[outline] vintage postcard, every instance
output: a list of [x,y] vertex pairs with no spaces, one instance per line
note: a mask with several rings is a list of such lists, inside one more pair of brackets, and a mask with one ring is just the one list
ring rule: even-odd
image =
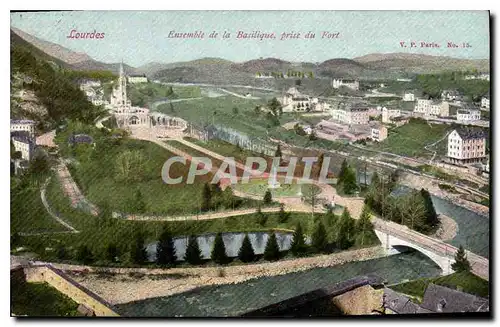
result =
[[54,11],[10,12],[10,252],[11,316],[198,317],[313,317],[370,316],[374,319],[393,318],[398,315],[490,317],[490,76],[490,13],[486,11]]

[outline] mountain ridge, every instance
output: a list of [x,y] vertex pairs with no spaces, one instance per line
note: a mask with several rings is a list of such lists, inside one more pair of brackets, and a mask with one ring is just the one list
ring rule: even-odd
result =
[[[253,59],[240,62],[236,62],[216,57],[205,57],[193,60],[167,63],[157,62],[150,62],[136,68],[124,63],[124,70],[129,74],[142,73],[153,79],[172,75],[175,81],[207,81],[211,78],[218,80],[218,75],[228,82],[246,80],[259,72],[263,73],[278,72],[285,73],[289,70],[296,71],[312,71],[316,76],[333,77],[387,78],[398,75],[414,74],[452,70],[475,69],[481,71],[489,71],[489,59],[466,59],[424,54],[394,52],[396,53],[372,53],[352,58],[331,58],[320,63],[306,62],[295,62],[273,57]],[[118,72],[119,63],[106,63],[95,60],[86,54],[77,52],[48,41],[40,39],[11,26],[11,34],[15,33],[23,40],[51,57],[63,62],[75,70],[104,70]],[[237,76],[244,75],[244,79]]]

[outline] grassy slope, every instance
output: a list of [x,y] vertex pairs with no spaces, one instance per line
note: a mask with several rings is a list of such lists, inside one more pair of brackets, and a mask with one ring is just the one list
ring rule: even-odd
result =
[[[161,172],[164,162],[173,154],[153,143],[133,140],[125,140],[121,145],[115,146],[101,155],[99,160],[94,160],[90,162],[72,166],[72,173],[90,201],[97,204],[107,203],[112,209],[120,211],[127,211],[127,205],[134,197],[136,190],[140,190],[147,204],[148,212],[153,213],[185,214],[195,212],[197,205],[201,199],[201,189],[200,184],[211,179],[208,175],[196,177],[194,184],[170,185],[165,184],[161,177]],[[127,150],[139,151],[145,156],[138,176],[135,180],[128,182],[121,182],[116,179],[116,161],[119,155]],[[186,176],[190,166],[175,162],[170,171],[171,177]]]
[[391,286],[390,288],[396,291],[420,298],[423,298],[426,287],[431,283],[456,289],[460,289],[464,292],[476,295],[482,297],[488,297],[489,293],[489,282],[469,272],[461,272],[445,276],[433,278],[424,278],[411,281]]
[[435,142],[442,138],[451,127],[449,125],[441,124],[432,124],[430,125],[424,122],[417,121],[413,121],[408,124],[402,126],[391,130],[389,132],[388,138],[382,142],[377,144],[373,144],[372,148],[397,154],[408,156],[432,156],[431,152],[424,149],[424,146]]
[[11,217],[11,232],[27,233],[34,232],[59,231],[65,231],[66,228],[53,219],[47,212],[40,198],[40,188],[32,186],[17,192],[12,192],[10,205],[11,209],[10,213]]
[[[148,241],[155,241],[160,234],[164,227],[168,228],[174,236],[220,232],[268,231],[272,229],[293,229],[299,220],[307,233],[312,233],[313,223],[311,215],[307,213],[292,213],[289,219],[284,223],[278,223],[278,213],[267,214],[269,218],[264,225],[260,225],[256,214],[251,214],[220,219],[179,221],[170,222],[154,221],[149,222],[114,219],[104,220],[88,215],[69,206],[69,201],[63,194],[59,184],[54,181],[49,184],[47,196],[56,210],[71,224],[82,232],[78,234],[66,235],[55,235],[50,238],[32,237],[24,239],[28,246],[35,247],[38,251],[41,247],[39,243],[54,247],[61,242],[69,246],[77,246],[81,244],[87,244],[91,249],[93,253],[103,253],[106,247],[110,242],[114,242],[124,251],[133,240],[135,233],[139,231],[144,232]],[[321,213],[316,216],[323,216]]]
[[75,316],[79,315],[77,311],[78,304],[68,297],[46,283],[29,283],[11,282],[11,312],[17,315],[40,316],[50,317],[61,316]]
[[[191,122],[200,125],[212,123],[237,130],[250,135],[262,137],[266,135],[266,129],[269,121],[263,115],[257,116],[254,113],[254,108],[258,105],[263,105],[267,101],[259,100],[244,99],[228,95],[216,98],[206,98],[198,100],[174,103],[173,105],[175,113],[174,114]],[[158,110],[172,115],[170,104],[159,105]],[[238,108],[238,114],[233,113],[234,107]]]

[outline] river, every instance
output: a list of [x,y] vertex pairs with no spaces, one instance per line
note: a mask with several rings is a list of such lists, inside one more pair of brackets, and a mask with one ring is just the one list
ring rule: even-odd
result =
[[[490,221],[488,216],[485,216],[472,211],[455,204],[448,200],[432,195],[431,196],[436,212],[447,216],[453,219],[458,224],[458,230],[456,236],[452,239],[445,242],[458,247],[461,245],[466,249],[485,258],[489,258],[489,246],[490,242],[489,238],[490,226]],[[411,190],[409,187],[403,186],[398,186],[393,192],[394,195],[401,195]]]
[[391,256],[363,261],[352,262],[332,267],[313,269],[279,276],[265,277],[258,278],[234,285],[218,285],[202,287],[191,291],[167,297],[159,297],[115,305],[116,311],[125,316],[172,317],[176,316],[191,317],[212,317],[233,316],[274,303],[357,276],[372,273],[384,278],[390,284],[417,278],[438,276],[441,270],[429,259],[417,252],[407,252]]

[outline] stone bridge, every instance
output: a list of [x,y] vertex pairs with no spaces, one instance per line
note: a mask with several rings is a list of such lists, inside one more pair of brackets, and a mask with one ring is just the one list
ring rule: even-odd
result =
[[[455,261],[454,258],[458,249],[451,245],[436,239],[412,230],[405,226],[373,217],[372,220],[374,226],[375,232],[387,254],[394,254],[403,252],[408,248],[416,250],[425,255],[438,265],[442,270],[442,275],[447,275],[454,272],[451,266]],[[466,250],[468,260],[471,264],[473,273],[487,280],[489,279],[489,260]]]

